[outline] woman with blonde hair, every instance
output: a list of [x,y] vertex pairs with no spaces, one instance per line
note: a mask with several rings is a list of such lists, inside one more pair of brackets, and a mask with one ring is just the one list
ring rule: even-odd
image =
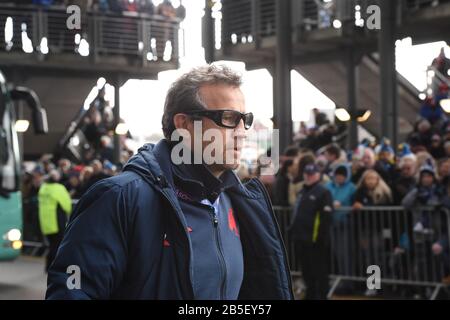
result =
[[388,205],[392,203],[392,193],[390,188],[381,177],[378,172],[372,169],[367,169],[363,174],[357,185],[357,190],[355,195],[355,199],[354,208],[359,209],[365,206],[384,205]]
[[[357,253],[355,257],[355,267],[364,263],[386,266],[386,262],[376,253],[386,249],[386,244],[389,240],[387,235],[390,228],[389,222],[391,217],[384,213],[381,215],[368,210],[364,210],[364,207],[373,206],[383,206],[392,204],[392,193],[390,188],[376,171],[372,169],[367,169],[363,174],[359,181],[355,195],[355,202],[353,207],[357,212],[350,221],[355,239]],[[370,296],[376,294],[376,290],[366,290],[365,295]]]

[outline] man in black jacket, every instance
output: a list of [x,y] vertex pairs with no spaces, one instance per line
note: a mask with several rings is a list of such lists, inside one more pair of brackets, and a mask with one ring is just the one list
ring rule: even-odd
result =
[[297,201],[294,210],[294,215],[290,230],[291,237],[295,242],[296,254],[300,261],[303,278],[307,288],[305,299],[314,299],[321,300],[326,299],[328,288],[330,227],[333,211],[331,194],[321,183],[321,174],[316,164],[310,164],[305,167],[304,174],[305,185],[298,195]]

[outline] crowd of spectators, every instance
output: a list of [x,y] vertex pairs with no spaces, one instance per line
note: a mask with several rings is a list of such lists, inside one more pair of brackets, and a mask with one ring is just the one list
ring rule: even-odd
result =
[[169,18],[178,18],[182,20],[185,18],[185,8],[182,3],[182,1],[178,1],[175,7],[171,0],[159,1],[156,7],[152,0],[18,0],[18,1],[11,2],[16,5],[36,5],[45,8],[53,8],[66,7],[70,5],[75,5],[79,6],[82,12],[92,11],[100,13],[110,13],[121,14],[127,12],[131,12],[150,15],[160,15]]
[[[333,205],[332,226],[341,230],[335,234],[341,239],[334,239],[336,258],[345,265],[339,272],[350,274],[352,268],[359,264],[358,258],[370,255],[368,242],[378,241],[377,250],[387,250],[395,256],[406,258],[403,254],[410,249],[419,233],[430,235],[423,254],[427,257],[423,265],[431,269],[432,259],[441,259],[444,271],[439,275],[446,283],[450,282],[449,235],[447,216],[436,214],[442,210],[450,209],[450,119],[440,102],[449,98],[449,88],[443,80],[423,102],[413,130],[399,146],[393,146],[386,137],[377,141],[364,138],[354,150],[345,149],[342,144],[336,143],[336,137],[341,130],[329,121],[324,113],[314,110],[315,127],[308,128],[303,124],[294,139],[294,144],[286,149],[280,157],[280,169],[274,177],[259,177],[266,185],[269,191],[274,205],[294,208],[294,213],[298,215],[295,208],[301,207],[304,213],[305,207],[301,205],[306,188],[310,189],[304,170],[313,164],[321,173],[321,183],[331,194]],[[371,207],[395,207],[401,207],[413,213],[406,221],[383,212],[384,222],[370,219],[359,212]],[[445,65],[447,60],[442,50],[440,56],[432,62],[434,66],[444,72],[449,71]],[[360,251],[350,252],[348,247],[341,245],[350,239],[356,241],[355,248]],[[381,246],[388,238],[390,245]],[[352,213],[352,222],[348,221]]]

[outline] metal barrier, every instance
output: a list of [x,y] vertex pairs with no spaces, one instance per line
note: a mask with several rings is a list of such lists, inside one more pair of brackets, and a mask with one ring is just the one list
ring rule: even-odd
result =
[[[333,213],[333,222],[330,232],[330,278],[334,281],[328,294],[330,298],[340,283],[344,281],[355,281],[366,282],[368,277],[367,267],[373,265],[379,266],[381,271],[381,282],[390,284],[409,285],[420,287],[433,287],[434,291],[430,294],[430,299],[435,299],[442,288],[448,287],[449,283],[443,282],[444,278],[450,276],[450,252],[449,243],[450,217],[449,210],[442,208],[420,208],[408,210],[402,207],[366,207],[361,210],[356,211],[351,208],[341,208]],[[292,216],[292,209],[275,207],[275,212],[287,249],[293,275],[298,275],[301,270],[298,259],[295,255],[294,244],[290,237],[288,230]]]
[[[126,55],[139,57],[145,61],[155,61],[163,59],[167,61],[178,59],[179,55],[178,34],[180,20],[176,18],[168,18],[161,16],[125,12],[121,15],[109,14],[97,12],[87,12],[81,15],[81,30],[69,30],[65,24],[69,16],[63,8],[54,7],[46,8],[35,6],[22,6],[0,5],[0,51],[22,51],[23,44],[27,36],[35,49],[39,49],[43,38],[47,39],[49,54],[68,53],[76,53],[81,42],[86,40],[89,45],[89,55],[95,56],[100,55]],[[8,25],[12,26],[12,30],[6,31]]]

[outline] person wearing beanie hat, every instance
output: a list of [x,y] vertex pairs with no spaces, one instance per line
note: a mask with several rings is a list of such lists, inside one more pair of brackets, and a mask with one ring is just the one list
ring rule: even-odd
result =
[[440,202],[440,198],[442,194],[441,189],[438,183],[435,170],[432,164],[431,159],[429,159],[419,168],[419,178],[418,185],[406,195],[402,202],[402,205],[409,209],[415,206],[429,206],[438,205]]
[[404,156],[408,155],[413,154],[411,150],[410,145],[407,143],[402,143],[398,145],[397,150],[397,154],[398,158],[402,158]]
[[[428,274],[431,264],[430,259],[425,257],[433,257],[433,255],[438,255],[442,253],[444,244],[448,237],[442,237],[443,234],[441,217],[438,207],[443,204],[445,197],[444,191],[437,180],[435,170],[430,161],[428,161],[420,167],[419,180],[418,185],[407,194],[401,203],[406,209],[411,211],[412,215],[412,229],[408,233],[417,235],[412,238],[413,246],[416,249],[419,245],[423,252],[415,263],[419,274]],[[436,209],[423,209],[425,207],[432,207]],[[424,241],[423,235],[427,235],[426,241]]]
[[393,179],[396,174],[394,163],[395,163],[395,158],[394,160],[395,153],[393,148],[392,148],[388,139],[384,138],[379,146],[377,154],[378,158],[375,169],[379,168],[378,170],[388,184],[392,183]]
[[[332,193],[334,207],[337,208],[343,206],[345,207],[353,205],[353,200],[356,189],[355,185],[351,181],[351,171],[349,166],[345,164],[341,164],[336,167],[332,174],[332,180],[328,182],[325,186]],[[335,214],[334,219],[335,221],[344,219],[344,217],[341,217]]]
[[[335,260],[341,262],[336,264],[339,274],[351,274],[352,268],[352,259],[351,246],[349,246],[351,239],[349,230],[351,230],[350,217],[351,211],[347,210],[343,210],[342,207],[351,207],[353,203],[356,190],[355,186],[351,181],[351,170],[349,166],[350,165],[342,164],[337,166],[332,174],[332,180],[325,185],[330,192],[332,196],[334,208],[341,208],[333,213],[333,231],[335,229],[333,241],[335,250],[334,251]],[[351,291],[351,285],[345,283],[339,288],[342,292]]]

